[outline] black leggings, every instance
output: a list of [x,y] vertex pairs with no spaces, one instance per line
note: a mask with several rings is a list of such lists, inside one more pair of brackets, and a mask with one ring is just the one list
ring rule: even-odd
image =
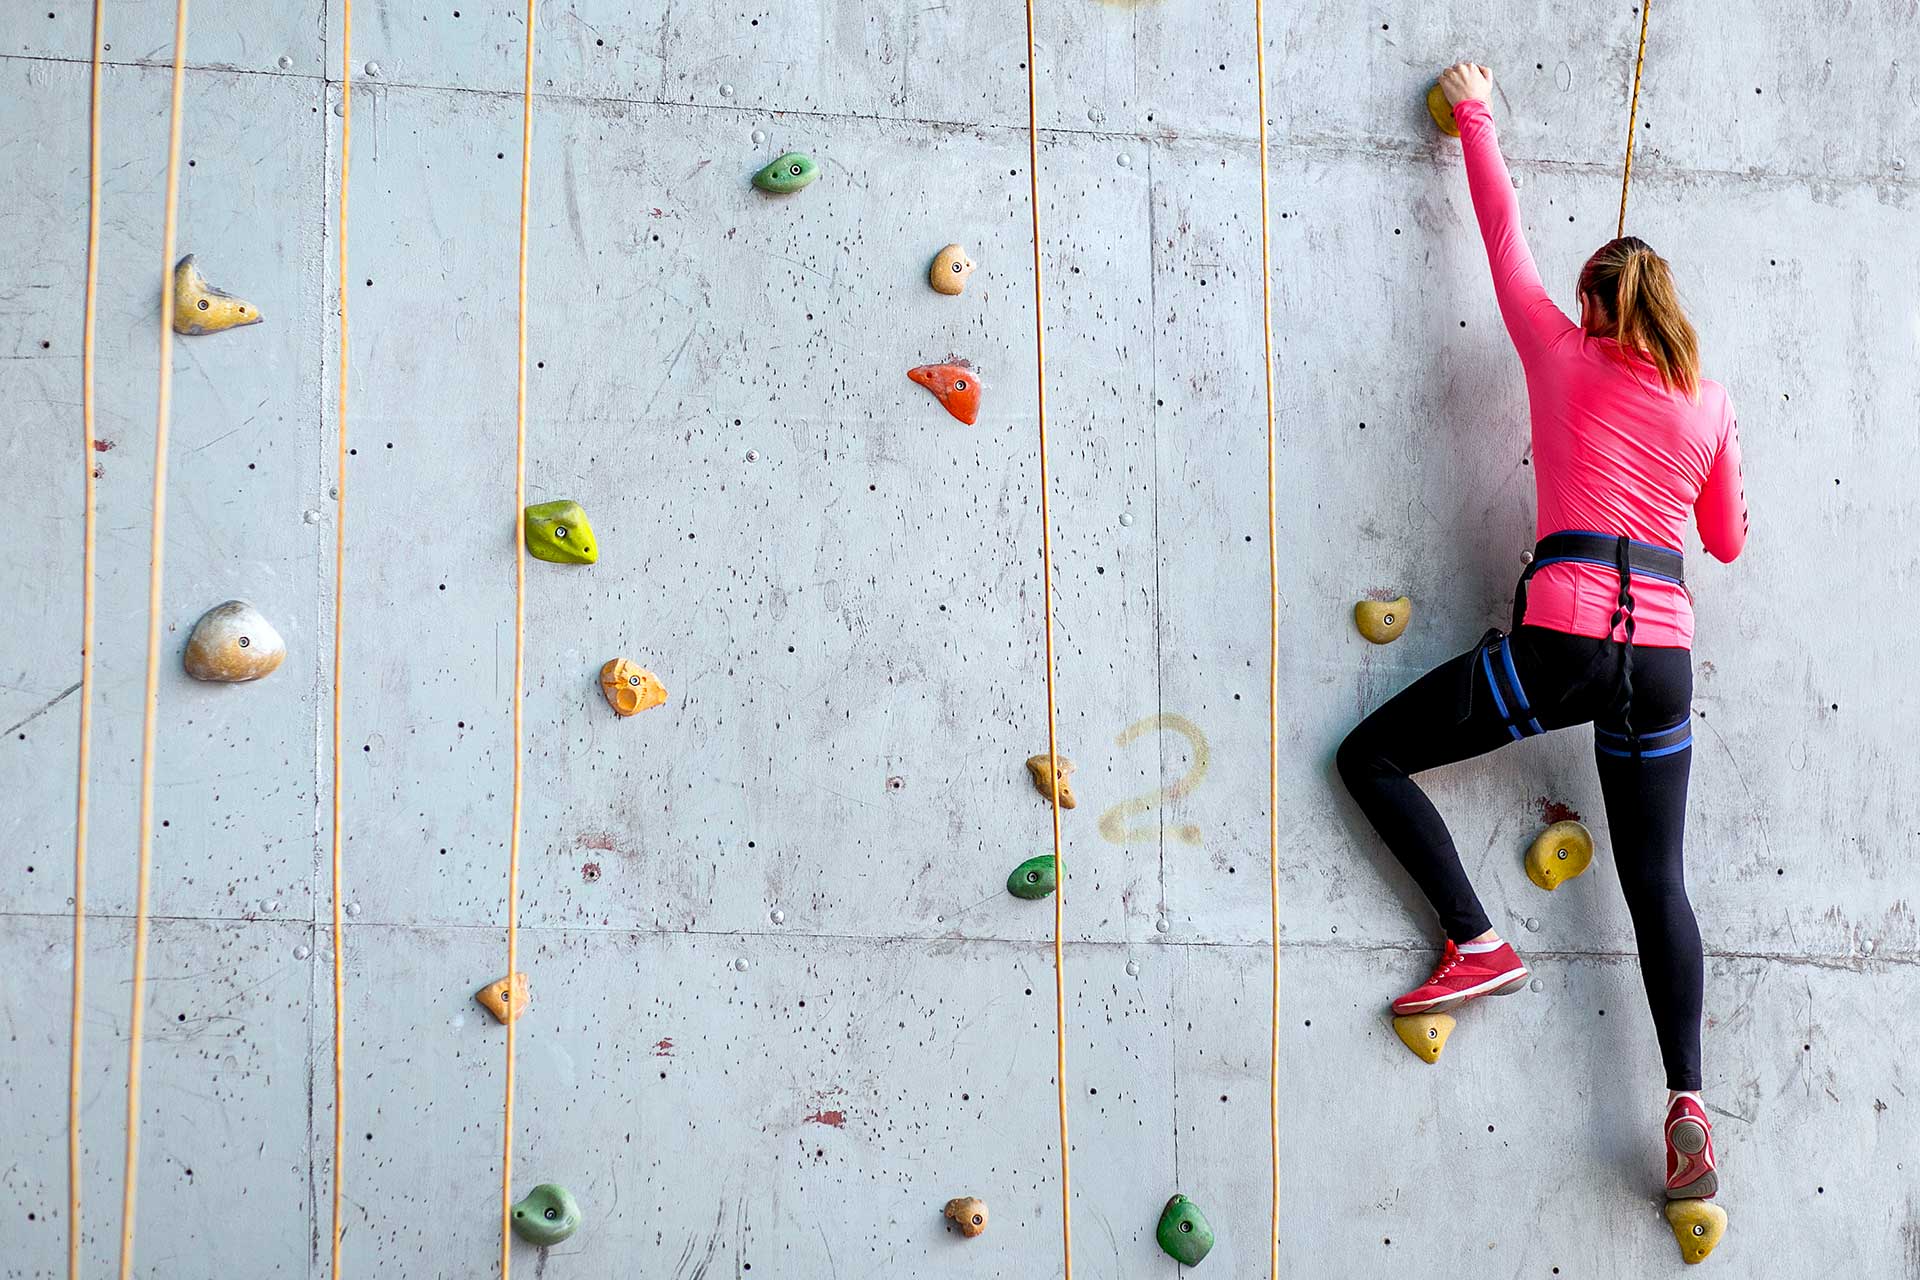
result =
[[1430,671],[1363,720],[1342,743],[1336,759],[1341,777],[1382,838],[1435,908],[1449,938],[1463,942],[1491,928],[1442,818],[1410,775],[1489,752],[1527,735],[1593,722],[1595,753],[1620,883],[1634,924],[1645,987],[1671,1089],[1701,1088],[1702,943],[1684,883],[1682,850],[1690,756],[1691,657],[1685,649],[1634,647],[1630,720],[1640,739],[1637,759],[1619,705],[1620,644],[1524,626]]

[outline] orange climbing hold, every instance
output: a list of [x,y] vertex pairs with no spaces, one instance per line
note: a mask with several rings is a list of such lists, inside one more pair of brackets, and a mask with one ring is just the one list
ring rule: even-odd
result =
[[528,979],[524,972],[514,972],[510,979],[504,978],[488,984],[475,993],[475,999],[502,1024],[515,1020],[527,1006],[530,995]]
[[614,658],[604,664],[600,672],[600,682],[606,699],[618,716],[627,717],[662,704],[667,700],[667,691],[661,681],[651,672],[624,658]]
[[[1041,753],[1029,758],[1027,764],[1035,789],[1050,802],[1055,796],[1055,772],[1053,760],[1047,753]],[[1078,805],[1072,790],[1069,777],[1075,766],[1072,761],[1062,754],[1056,757],[1058,762],[1057,784],[1059,808],[1072,809]]]
[[908,377],[934,394],[953,417],[968,425],[975,424],[978,414],[981,388],[977,373],[967,361],[955,360],[949,363],[918,366],[909,370]]

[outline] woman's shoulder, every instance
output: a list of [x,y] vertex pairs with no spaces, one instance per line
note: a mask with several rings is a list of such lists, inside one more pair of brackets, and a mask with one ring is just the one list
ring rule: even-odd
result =
[[1699,381],[1699,405],[1704,415],[1715,421],[1731,421],[1735,415],[1730,395],[1724,386],[1716,381],[1703,377]]

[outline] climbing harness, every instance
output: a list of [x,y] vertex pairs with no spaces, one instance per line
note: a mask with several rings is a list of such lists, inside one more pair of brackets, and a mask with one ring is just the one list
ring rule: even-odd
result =
[[89,212],[83,324],[82,395],[82,450],[84,496],[81,658],[75,804],[73,927],[68,1098],[68,1280],[77,1280],[80,1271],[82,1170],[81,1134],[87,857],[89,831],[92,688],[95,621],[95,566],[97,517],[94,438],[97,295],[100,230],[102,122],[101,117],[102,67],[104,48],[104,0],[94,0],[89,111]]
[[[1524,623],[1529,582],[1535,573],[1546,566],[1562,563],[1590,564],[1613,571],[1620,581],[1616,607],[1609,621],[1608,640],[1620,639],[1614,710],[1624,733],[1608,735],[1625,745],[1609,754],[1627,755],[1637,760],[1655,752],[1666,755],[1679,748],[1666,740],[1673,726],[1642,738],[1632,724],[1632,675],[1635,623],[1632,584],[1636,577],[1667,582],[1684,587],[1683,556],[1676,550],[1620,536],[1584,531],[1558,531],[1540,539],[1516,585],[1511,626],[1516,632]],[[1485,678],[1501,720],[1515,741],[1544,731],[1521,685],[1511,654],[1511,634],[1492,629],[1481,638],[1467,672],[1462,697],[1462,720],[1471,714],[1474,669]],[[1604,647],[1595,656],[1595,669],[1608,657]]]
[[[523,122],[518,244],[517,301],[516,478],[512,521],[515,529],[515,633],[512,696],[512,744],[511,819],[506,913],[508,978],[519,972],[517,905],[523,795],[523,740],[527,539],[524,513],[526,504],[528,297],[528,258],[533,108],[535,0],[527,0],[523,82]],[[500,1272],[502,1280],[509,1280],[514,1196],[512,1188],[517,1017],[506,1021],[501,1195]]]
[[348,373],[348,299],[347,272],[352,106],[352,0],[342,0],[341,144],[337,238],[338,356],[334,593],[331,752],[331,916],[333,1023],[333,1148],[329,1249],[332,1278],[338,1280],[341,1272],[345,1139],[345,971],[343,917],[343,751],[342,746],[348,433],[347,427]]
[[125,1149],[122,1179],[122,1213],[119,1264],[119,1280],[132,1279],[136,1211],[142,1053],[143,1047],[153,827],[154,765],[157,718],[166,521],[166,486],[172,388],[172,357],[175,311],[173,276],[178,224],[178,199],[181,162],[188,0],[176,0],[175,27],[162,239],[162,279],[158,352],[159,360],[150,533],[149,595],[138,816],[136,906],[131,975]]
[[[1035,316],[1037,450],[1040,512],[1042,525],[1043,622],[1049,766],[1052,779],[1063,777],[1057,739],[1057,713],[1051,572],[1050,478],[1046,408],[1044,296],[1038,178],[1037,80],[1034,0],[1025,0],[1030,198]],[[1056,1006],[1056,1082],[1060,1147],[1063,1280],[1072,1280],[1071,1198],[1066,1073],[1066,1046],[1064,948],[1064,902],[1066,883],[1062,867],[1061,787],[1050,787],[1053,862],[1055,877],[1053,946]]]

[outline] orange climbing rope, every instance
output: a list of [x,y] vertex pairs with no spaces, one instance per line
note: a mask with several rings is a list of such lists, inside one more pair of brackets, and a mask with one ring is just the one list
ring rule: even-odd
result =
[[1270,1100],[1270,1277],[1278,1280],[1280,1207],[1280,1083],[1279,1079],[1280,955],[1280,899],[1278,817],[1279,738],[1278,729],[1279,606],[1277,528],[1277,471],[1275,441],[1275,396],[1272,311],[1267,89],[1264,53],[1264,0],[1254,0],[1259,121],[1259,158],[1266,429],[1267,524],[1269,565],[1269,719],[1268,801],[1271,943]]
[[70,1280],[77,1280],[80,1269],[82,1172],[80,1139],[86,912],[86,881],[89,823],[92,687],[95,620],[96,488],[94,470],[96,312],[100,227],[102,130],[101,125],[102,66],[104,49],[104,0],[94,0],[89,111],[89,206],[83,328],[82,390],[84,515],[81,668],[75,811],[73,948],[70,1021],[70,1058],[68,1098],[68,1272]]
[[341,148],[337,239],[338,341],[337,427],[332,698],[331,886],[331,921],[333,1004],[333,1159],[331,1197],[330,1255],[331,1275],[337,1280],[341,1271],[345,1136],[345,972],[343,924],[342,745],[345,558],[348,484],[347,480],[348,314],[347,240],[352,116],[351,98],[352,0],[342,0]]
[[171,366],[175,296],[172,276],[177,235],[177,213],[181,151],[188,0],[176,0],[175,31],[163,229],[158,381],[150,537],[149,597],[138,827],[136,909],[131,981],[125,1149],[119,1265],[119,1280],[132,1280],[140,1123],[140,1097],[153,823],[154,757],[157,722],[168,449],[172,387]]
[[1066,878],[1062,861],[1062,839],[1051,579],[1052,560],[1045,385],[1044,299],[1038,180],[1037,98],[1034,0],[1026,0],[1027,73],[1030,167],[1030,202],[1032,226],[1039,481],[1043,544],[1043,612],[1048,742],[1051,785],[1053,860],[1055,882],[1053,943],[1056,1005],[1056,1078],[1059,1122],[1062,1214],[1063,1280],[1072,1280],[1071,1196],[1066,1074],[1065,982],[1063,937]]
[[[527,0],[523,100],[523,130],[519,222],[516,437],[516,481],[513,517],[516,552],[515,639],[512,702],[512,786],[507,909],[507,977],[509,1001],[513,993],[513,975],[517,970],[517,895],[520,849],[523,782],[522,746],[526,592],[525,500],[527,436],[527,295],[533,93],[535,0]],[[502,1280],[507,1280],[510,1268],[515,1067],[515,1035],[520,1009],[509,1002],[505,1033],[506,1046],[500,1264]]]
[[1641,0],[1641,20],[1638,47],[1634,69],[1617,230],[1616,235],[1623,237],[1634,150],[1638,103],[1646,48],[1651,0]]

